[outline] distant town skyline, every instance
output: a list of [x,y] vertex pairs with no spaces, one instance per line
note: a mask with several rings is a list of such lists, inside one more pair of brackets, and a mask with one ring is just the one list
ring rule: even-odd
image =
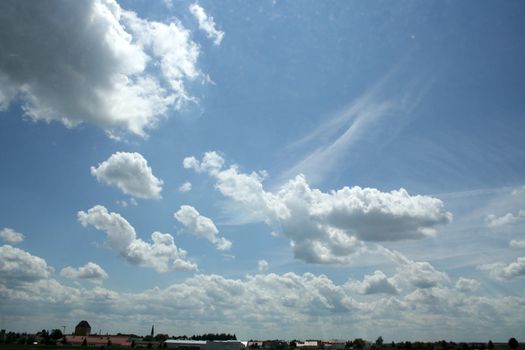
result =
[[525,339],[525,232],[525,3],[521,1],[292,1],[282,0],[242,1],[54,0],[37,2],[0,0],[0,329],[22,332],[73,326],[86,319],[96,331],[147,334],[155,324],[154,332],[172,334],[234,333],[241,339],[376,339],[380,334],[385,341],[506,341],[511,337]]

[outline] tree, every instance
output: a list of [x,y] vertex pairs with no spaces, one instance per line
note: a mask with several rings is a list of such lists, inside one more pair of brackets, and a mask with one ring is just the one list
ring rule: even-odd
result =
[[511,337],[513,338],[510,338],[508,342],[508,346],[512,349],[516,349],[519,345],[519,342],[515,339],[517,338]]
[[354,338],[353,344],[352,342],[354,348],[359,349],[363,349],[365,345],[365,344],[364,340],[360,338],[356,338],[355,340]]
[[375,344],[380,347],[381,346],[383,345],[383,340],[382,336],[379,336],[376,341]]
[[61,330],[59,329],[53,329],[51,332],[50,337],[53,339],[57,340],[63,337],[63,334]]

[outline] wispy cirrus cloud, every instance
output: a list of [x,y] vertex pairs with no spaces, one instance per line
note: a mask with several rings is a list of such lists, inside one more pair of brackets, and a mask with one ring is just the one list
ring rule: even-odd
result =
[[[397,71],[393,69],[379,82],[330,118],[323,122],[312,132],[289,145],[288,150],[300,153],[300,160],[284,171],[281,175],[281,179],[286,179],[294,177],[298,174],[304,174],[312,184],[320,183],[337,165],[347,153],[362,140],[371,138],[380,143],[393,137],[403,128],[410,116],[411,111],[417,106],[429,87],[429,83],[421,84],[415,82],[407,85],[396,94],[392,96],[386,95],[392,81],[392,76],[396,75]],[[384,129],[388,129],[389,137],[384,136]]]

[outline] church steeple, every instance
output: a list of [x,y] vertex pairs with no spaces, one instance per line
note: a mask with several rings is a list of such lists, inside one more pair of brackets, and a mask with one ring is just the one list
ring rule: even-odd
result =
[[154,337],[154,325],[152,325],[151,332],[151,337]]

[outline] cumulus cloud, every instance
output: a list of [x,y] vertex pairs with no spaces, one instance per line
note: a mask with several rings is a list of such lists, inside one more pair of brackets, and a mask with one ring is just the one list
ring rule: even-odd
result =
[[512,240],[509,242],[509,246],[513,248],[521,249],[525,249],[525,240]]
[[447,274],[444,272],[436,270],[430,263],[426,262],[417,262],[411,261],[411,262],[402,267],[400,272],[397,276],[397,279],[402,279],[407,281],[415,287],[420,288],[429,288],[437,286],[439,284],[447,284],[450,280]]
[[178,211],[173,215],[188,231],[197,236],[206,239],[216,245],[217,249],[225,251],[230,249],[232,244],[231,242],[223,237],[218,237],[219,231],[211,219],[200,214],[194,207],[187,205],[182,205]]
[[152,170],[147,161],[140,153],[116,152],[103,162],[96,167],[91,166],[91,174],[96,177],[98,181],[118,188],[125,194],[144,199],[161,198],[161,194],[163,181],[154,176]]
[[86,265],[76,268],[69,266],[66,267],[61,270],[60,275],[67,278],[76,280],[80,279],[84,279],[94,283],[101,283],[103,280],[108,278],[108,274],[104,270],[104,269],[97,264],[89,261]]
[[0,282],[7,284],[16,284],[20,282],[36,281],[36,280],[48,278],[54,270],[50,267],[49,267],[44,259],[30,254],[23,250],[8,245],[0,246]]
[[184,193],[188,192],[192,190],[192,186],[191,182],[185,182],[179,187],[179,191]]
[[224,158],[216,152],[212,151],[213,152],[206,152],[203,157],[201,161],[199,161],[194,157],[192,156],[184,158],[183,163],[183,167],[187,169],[192,169],[199,173],[207,172],[213,175],[218,173],[219,169],[220,171],[224,165]]
[[95,124],[114,136],[123,130],[142,136],[146,135],[146,129],[155,127],[168,111],[180,109],[184,104],[194,99],[187,90],[186,85],[202,76],[197,66],[199,46],[191,40],[191,33],[174,17],[168,24],[139,18],[136,13],[123,9],[115,0],[94,0],[75,2],[60,0],[32,4],[21,1],[1,1],[0,6],[0,53],[0,109],[6,109],[12,101],[20,99],[25,116],[35,120],[58,121],[69,127],[85,122]]
[[[44,260],[16,248],[4,245],[0,250],[0,298],[2,302],[2,317],[10,324],[24,323],[25,327],[36,328],[43,320],[77,319],[78,314],[88,315],[96,322],[108,322],[103,315],[112,314],[112,321],[105,327],[117,332],[125,321],[128,330],[140,329],[147,319],[157,319],[164,328],[178,323],[181,333],[188,333],[197,327],[208,329],[227,324],[245,337],[260,338],[269,332],[277,337],[290,338],[298,334],[309,334],[315,337],[334,337],[347,331],[349,325],[358,332],[380,328],[386,330],[388,337],[394,339],[399,333],[415,338],[419,333],[436,339],[446,331],[459,329],[480,338],[488,328],[498,336],[519,332],[523,325],[522,315],[525,311],[525,299],[521,296],[476,296],[454,288],[438,285],[432,288],[401,290],[397,294],[379,293],[373,298],[354,294],[356,290],[348,285],[379,285],[386,277],[379,271],[364,277],[363,282],[351,280],[344,284],[338,284],[325,275],[287,273],[250,275],[237,279],[216,275],[195,275],[165,286],[125,292],[116,291],[98,286],[65,286],[53,278],[51,269]],[[389,251],[394,262],[401,265],[405,262],[403,254],[393,251]],[[24,278],[15,281],[14,277],[25,273]],[[466,279],[466,285],[475,285],[472,280]],[[73,269],[77,273],[82,269]]]
[[164,287],[147,288],[139,291],[120,292],[100,287],[67,287],[51,278],[35,280],[15,286],[0,284],[0,296],[3,302],[2,316],[7,322],[26,317],[27,325],[39,324],[39,316],[47,320],[55,315],[60,319],[67,315],[80,313],[90,315],[91,319],[103,321],[102,315],[111,314],[112,324],[105,326],[117,332],[125,321],[127,329],[141,329],[145,319],[156,319],[164,326],[179,324],[180,333],[190,333],[196,326],[208,329],[227,324],[245,337],[263,337],[270,332],[277,337],[290,338],[298,334],[309,334],[315,337],[334,337],[347,331],[349,325],[358,332],[381,328],[393,339],[399,334],[416,338],[418,333],[437,339],[447,330],[461,329],[480,338],[487,329],[503,337],[510,329],[515,333],[522,329],[525,300],[522,296],[502,296],[479,297],[441,286],[427,289],[415,289],[404,295],[378,294],[376,298],[359,301],[353,296],[353,290],[335,282],[324,275],[286,273],[282,274],[259,274],[238,279],[227,278],[219,275],[195,275]]
[[205,32],[208,38],[213,40],[215,46],[220,45],[222,40],[224,36],[224,32],[216,29],[216,25],[214,21],[213,17],[207,15],[204,10],[201,6],[195,3],[189,6],[189,9],[192,14],[198,21],[199,28]]
[[508,213],[504,215],[499,217],[495,215],[491,214],[492,215],[488,215],[486,220],[489,226],[492,227],[498,227],[515,224],[520,223],[525,221],[525,210],[521,210],[516,214]]
[[97,205],[87,211],[79,211],[77,214],[78,219],[84,227],[90,225],[106,233],[108,238],[107,244],[110,248],[119,252],[125,259],[134,264],[153,268],[159,272],[166,272],[170,270],[184,270],[193,271],[197,270],[197,265],[185,259],[188,252],[177,247],[174,240],[173,236],[167,233],[153,232],[151,236],[152,243],[148,243],[137,237],[135,230],[131,224],[118,213],[110,212],[103,206]]
[[9,228],[3,228],[0,232],[0,239],[10,244],[16,244],[20,243],[24,240],[24,236],[23,234],[18,232],[13,229]]
[[206,152],[200,162],[194,157],[186,157],[183,162],[184,167],[207,173],[216,180],[215,188],[224,196],[236,203],[255,220],[263,221],[270,225],[276,233],[287,237],[291,242],[291,247],[295,257],[306,262],[321,263],[349,263],[352,254],[361,251],[365,241],[392,241],[408,239],[418,239],[434,235],[436,226],[449,223],[452,219],[452,214],[446,211],[441,200],[429,196],[411,195],[404,189],[387,192],[383,192],[373,188],[347,187],[326,193],[310,187],[305,177],[300,175],[284,184],[276,193],[264,190],[263,183],[266,173],[242,173],[236,165],[224,168],[224,160],[217,152]]
[[497,279],[504,280],[509,280],[517,278],[525,275],[525,257],[518,257],[516,261],[508,264],[501,262],[490,264],[481,265],[479,268],[488,272],[490,276]]
[[476,291],[480,286],[480,284],[478,280],[472,279],[461,277],[460,277],[456,283],[456,288],[460,291],[465,292]]
[[388,278],[383,272],[378,270],[371,275],[366,275],[363,281],[352,282],[348,284],[350,288],[356,291],[361,294],[381,294],[379,293],[388,294],[399,294],[400,290],[396,287],[392,278]]
[[266,272],[268,269],[269,265],[267,261],[265,260],[259,260],[258,263],[258,270],[261,272]]

